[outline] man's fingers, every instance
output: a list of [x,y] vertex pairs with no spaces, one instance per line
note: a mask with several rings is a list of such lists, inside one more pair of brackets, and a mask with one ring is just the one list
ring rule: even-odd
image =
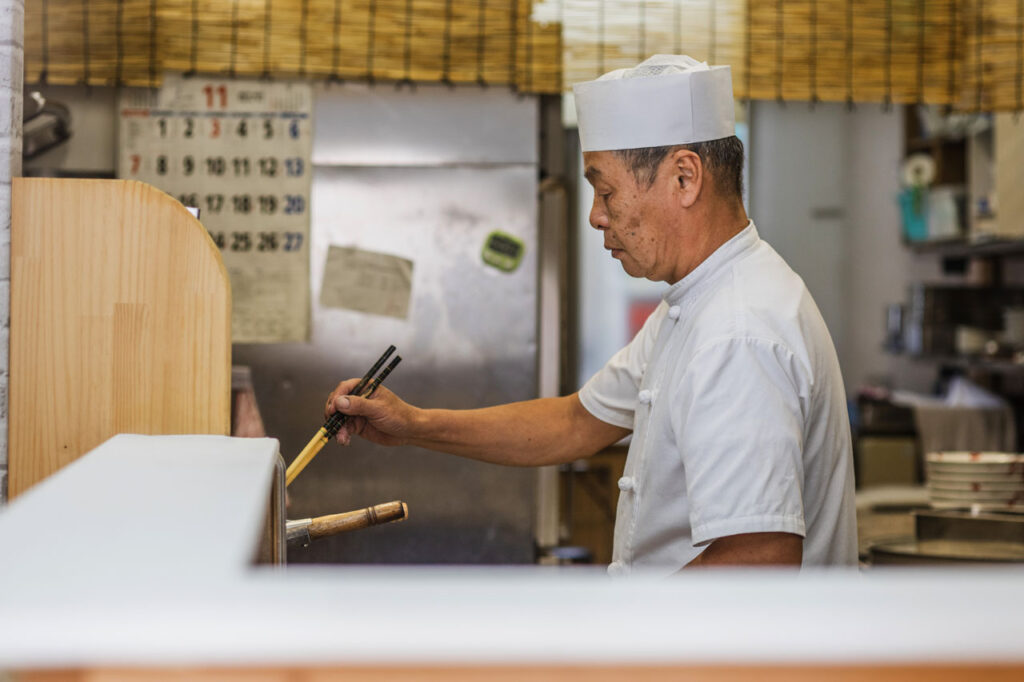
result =
[[[329,396],[325,409],[325,418],[335,414],[342,414],[348,416],[344,424],[334,437],[341,445],[349,445],[354,435],[365,435],[364,431],[370,428],[372,440],[376,441],[377,435],[376,430],[377,422],[386,421],[390,418],[393,407],[396,402],[394,395],[382,387],[375,391],[372,399],[349,393],[357,386],[359,379],[351,379],[341,383]],[[374,428],[369,427],[373,424]]]
[[340,396],[348,394],[359,383],[360,379],[354,378],[341,382],[330,394],[326,402],[324,415],[326,419],[336,411],[335,404],[336,399]]
[[335,398],[333,406],[335,410],[344,414],[355,416],[366,416],[371,417],[375,415],[379,408],[379,402],[353,395],[341,395]]
[[352,436],[361,433],[365,425],[365,419],[358,417],[351,417],[339,431],[335,439],[341,444],[346,446],[350,444]]

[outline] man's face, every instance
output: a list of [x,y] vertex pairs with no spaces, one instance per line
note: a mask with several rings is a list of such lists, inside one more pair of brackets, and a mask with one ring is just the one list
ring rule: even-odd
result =
[[675,215],[673,209],[672,183],[665,172],[665,161],[661,166],[653,184],[649,187],[638,183],[633,174],[622,160],[611,151],[584,152],[585,175],[594,189],[594,201],[589,217],[590,224],[603,233],[604,245],[629,275],[657,281],[670,281],[674,264],[671,259],[672,234]]

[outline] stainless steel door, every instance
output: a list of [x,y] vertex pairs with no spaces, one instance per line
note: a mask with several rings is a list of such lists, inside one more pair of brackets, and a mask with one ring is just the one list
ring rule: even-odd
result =
[[[286,462],[291,460],[321,424],[325,396],[340,379],[361,375],[389,343],[397,345],[404,362],[387,381],[390,387],[410,402],[424,407],[471,408],[537,396],[537,210],[537,100],[494,89],[426,87],[408,90],[354,86],[323,88],[316,97],[311,241],[312,337],[308,344],[235,345],[233,362],[252,366],[255,388],[268,435],[279,438]],[[409,521],[336,537],[289,554],[289,562],[452,563],[532,563],[536,475],[530,470],[489,465],[409,447],[386,449],[359,440],[347,449],[330,443],[290,487],[290,518],[323,515],[401,498],[409,504]],[[407,320],[318,305],[327,250],[331,244],[393,254],[413,261],[412,297]],[[520,268],[509,274],[486,265],[480,257],[486,236],[498,228],[527,244]]]

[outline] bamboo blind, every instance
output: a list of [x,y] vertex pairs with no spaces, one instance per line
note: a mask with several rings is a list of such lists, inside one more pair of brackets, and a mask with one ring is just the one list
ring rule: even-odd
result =
[[964,25],[958,19],[958,0],[712,0],[562,0],[549,0],[535,10],[546,17],[561,16],[564,25],[564,72],[568,83],[592,79],[606,71],[633,65],[653,53],[684,53],[712,64],[731,64],[735,94],[739,98],[815,101],[872,101],[950,103],[958,101],[960,84],[957,78]]
[[156,85],[163,70],[233,75],[324,77],[344,79],[495,84],[511,85],[522,91],[559,93],[561,86],[561,34],[559,25],[539,25],[530,19],[531,0],[35,0],[26,5],[26,82]]
[[744,84],[746,40],[746,2],[742,0],[646,0],[545,0],[534,7],[534,16],[544,20],[561,22],[563,29],[563,58],[566,87],[574,83],[593,79],[610,70],[634,66],[651,55],[661,53],[686,54],[711,63],[732,65],[734,86],[738,98],[744,94],[738,86]]
[[684,53],[717,64],[732,64],[736,97],[804,101],[923,102],[989,110],[1024,109],[1024,0],[33,0],[26,4],[26,82],[154,85],[164,69],[219,74],[512,85],[523,92],[554,93],[612,69],[633,65],[655,52]]
[[746,97],[761,99],[843,101],[952,103],[957,100],[957,75],[959,32],[956,0],[802,0],[750,3],[749,70],[739,88]]
[[1024,110],[1024,0],[967,0],[962,2],[963,22],[967,28],[962,67],[962,85],[958,107],[969,110]]
[[25,83],[42,81],[60,84],[84,83],[102,85],[122,83],[136,85],[155,85],[158,81],[160,66],[153,47],[156,29],[155,1],[147,0],[120,1],[102,0],[29,0],[25,4]]

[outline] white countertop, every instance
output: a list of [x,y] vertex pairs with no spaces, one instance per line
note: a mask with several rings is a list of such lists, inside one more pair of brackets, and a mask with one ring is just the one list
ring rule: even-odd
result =
[[1024,628],[1021,624],[1024,576],[1020,571],[885,571],[862,577],[807,573],[799,576],[765,573],[692,575],[673,580],[612,580],[596,571],[470,569],[465,570],[306,568],[276,573],[271,569],[254,570],[234,581],[127,581],[84,589],[23,590],[0,597],[0,667],[118,665],[492,663],[776,663],[1019,662],[1024,660]]
[[[270,448],[222,439],[209,448],[192,443],[193,457],[182,459],[156,447],[136,471],[117,460],[118,480],[100,475],[111,460],[89,463],[94,452],[20,498],[0,514],[0,668],[83,667],[97,665],[322,665],[447,663],[639,663],[648,664],[1024,662],[1024,569],[823,571],[787,572],[763,571],[697,572],[671,579],[637,577],[612,581],[601,569],[515,568],[251,567],[249,561],[269,492]],[[39,505],[80,511],[78,522],[39,532]],[[205,531],[212,513],[232,516],[230,538]],[[94,525],[102,515],[113,521],[126,515],[142,517],[130,525]],[[136,442],[128,444],[137,457],[144,452]],[[152,539],[155,526],[168,544]],[[95,485],[85,493],[78,489],[85,480]],[[120,507],[132,500],[135,510]]]
[[0,590],[13,585],[51,587],[53,583],[97,584],[135,574],[152,578],[193,574],[201,579],[238,574],[254,557],[267,507],[278,442],[269,438],[250,439],[203,435],[152,436],[121,434],[112,438],[33,487],[0,510]]

